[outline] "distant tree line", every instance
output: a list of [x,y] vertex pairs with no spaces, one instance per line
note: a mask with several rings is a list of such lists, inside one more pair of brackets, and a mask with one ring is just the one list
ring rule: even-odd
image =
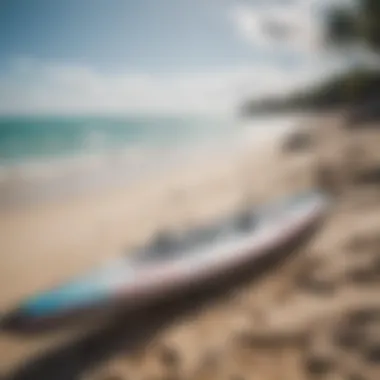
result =
[[368,70],[358,69],[354,71],[342,74],[325,82],[320,84],[289,95],[285,98],[270,98],[259,100],[248,101],[241,107],[241,114],[246,115],[264,113],[304,111],[313,111],[324,110],[326,111],[340,107],[349,107],[356,104],[373,100],[375,98],[380,98],[380,70]]
[[[303,110],[324,110],[344,106],[348,106],[380,98],[380,69],[370,69],[358,66],[357,67],[314,86],[292,94],[284,98],[270,98],[257,101],[249,100],[242,105],[241,112],[244,116],[254,113],[267,113]],[[327,17],[325,35],[326,42],[338,50],[348,49],[353,46],[361,45],[380,59],[380,0],[356,0],[353,7],[337,6],[331,9]]]

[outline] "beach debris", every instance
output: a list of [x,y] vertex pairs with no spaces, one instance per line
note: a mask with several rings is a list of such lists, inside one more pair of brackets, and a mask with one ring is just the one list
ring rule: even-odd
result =
[[235,341],[239,346],[253,349],[256,348],[277,348],[281,346],[299,346],[304,344],[308,338],[307,333],[302,329],[297,330],[291,329],[275,329],[267,328],[254,331],[252,330],[242,331],[236,334],[234,338]]
[[331,372],[335,369],[336,364],[335,360],[331,357],[326,355],[311,355],[306,358],[304,364],[306,373],[310,376],[318,376],[320,377],[325,376]]
[[378,281],[380,278],[380,277],[378,277],[380,274],[380,256],[378,256],[376,255],[373,259],[371,263],[372,268],[374,276],[375,274]]
[[310,132],[306,131],[299,130],[292,133],[287,137],[283,144],[282,150],[285,152],[293,152],[291,153],[303,151],[310,149],[313,145],[313,139]]
[[362,325],[368,324],[372,322],[378,321],[380,324],[380,306],[377,305],[372,307],[362,308],[352,311],[346,316],[346,320],[349,325],[350,328],[364,326]]
[[165,344],[160,347],[158,352],[159,358],[163,365],[167,368],[174,369],[178,369],[181,363],[181,358],[180,354],[178,350]]
[[199,365],[200,370],[210,370],[214,369],[219,365],[222,358],[222,356],[221,352],[217,351],[213,350],[215,351],[210,351],[205,353],[201,359],[200,367]]
[[356,235],[350,239],[346,245],[346,251],[351,252],[356,254],[357,253],[368,248],[369,244],[369,240],[367,236],[357,235]]
[[358,266],[353,268],[348,271],[346,276],[347,276],[348,281],[358,286],[369,285],[375,282],[378,278],[377,274],[375,272],[375,268],[374,268],[370,265],[366,264],[368,265],[364,265]]
[[350,373],[352,374],[348,374],[346,377],[347,380],[366,380],[368,379],[361,374],[355,373]]
[[377,122],[380,118],[380,103],[378,99],[373,100],[365,102],[355,107],[346,114],[346,125],[348,129],[378,128],[378,124]]
[[245,380],[245,378],[241,375],[233,374],[235,375],[231,375],[229,378],[229,380]]
[[222,371],[221,362],[223,357],[221,352],[217,350],[213,350],[204,353],[201,357],[199,362],[194,372],[194,379],[204,379],[219,378],[218,374]]
[[347,252],[351,252],[357,254],[366,252],[371,253],[374,251],[376,252],[380,252],[380,231],[374,231],[374,232],[363,234],[358,234],[351,238],[347,243],[345,248]]
[[336,330],[332,334],[332,341],[338,348],[347,350],[359,348],[363,344],[364,336],[363,331],[357,328],[352,328],[346,325],[347,326],[338,326]]
[[380,362],[380,341],[376,343],[371,343],[367,345],[363,348],[363,356],[365,360],[369,363],[375,364],[379,364]]
[[331,164],[326,163],[322,165],[322,163],[317,166],[316,173],[316,182],[317,186],[328,193],[333,196],[337,196],[342,192],[342,187],[340,182],[337,177],[336,168]]
[[334,273],[333,268],[327,268],[327,265],[321,260],[314,259],[312,262],[310,262],[297,273],[295,277],[295,284],[297,288],[305,292],[323,296],[332,295],[337,288],[340,282],[339,273]]

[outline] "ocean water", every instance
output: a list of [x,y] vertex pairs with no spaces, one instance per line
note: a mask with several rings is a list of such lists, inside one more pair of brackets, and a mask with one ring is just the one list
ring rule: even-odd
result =
[[118,151],[125,151],[131,148],[171,149],[218,138],[233,133],[232,122],[222,118],[178,117],[120,117],[115,116],[101,117],[83,117],[0,117],[0,163],[5,164],[18,163],[24,161],[39,161],[90,154],[103,154]]
[[228,153],[240,148],[240,144],[246,140],[248,135],[254,138],[259,135],[276,133],[280,130],[285,130],[296,123],[296,117],[256,118],[251,119],[248,126],[232,118],[222,117],[176,116],[148,116],[40,116],[0,117],[0,203],[8,203],[18,197],[28,201],[37,198],[47,198],[65,193],[83,191],[89,188],[123,184],[142,175],[167,169],[191,159],[209,156],[218,151]]

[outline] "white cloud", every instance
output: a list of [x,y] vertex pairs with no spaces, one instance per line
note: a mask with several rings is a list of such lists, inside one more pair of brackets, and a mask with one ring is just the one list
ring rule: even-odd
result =
[[316,65],[295,71],[290,71],[274,63],[270,64],[263,63],[254,65],[248,65],[227,69],[215,69],[211,71],[151,75],[147,73],[134,73],[128,72],[116,74],[102,73],[90,67],[43,62],[38,60],[25,59],[15,61],[0,77],[0,113],[62,113],[85,112],[188,112],[193,113],[216,112],[233,112],[246,96],[257,97],[269,94],[280,94],[316,79],[324,72],[328,71],[324,65]]
[[318,43],[318,28],[313,13],[309,7],[293,3],[280,6],[269,3],[254,6],[250,5],[240,5],[232,8],[231,15],[237,31],[241,37],[253,46],[268,49],[278,49],[283,48],[297,52],[306,52],[316,47]]
[[[235,67],[198,72],[159,74],[140,72],[105,73],[88,66],[43,61],[30,58],[19,59],[12,61],[8,68],[0,74],[0,114],[13,113],[132,112],[232,112],[246,97],[258,97],[273,94],[281,94],[315,80],[341,66],[340,62],[329,61],[318,52],[321,28],[315,11],[333,3],[351,2],[353,0],[298,0],[283,2],[268,0],[247,2],[228,8],[230,20],[236,32],[252,46],[275,50],[280,49],[296,52],[305,59],[302,68],[290,70],[279,62],[251,62]],[[275,38],[264,25],[268,19],[283,38]]]
[[352,0],[297,0],[280,2],[278,1],[268,0],[265,2],[247,2],[233,6],[230,10],[230,16],[238,34],[246,41],[255,47],[274,50],[283,49],[305,55],[319,54],[320,50],[323,46],[323,25],[320,12],[336,4],[352,4]]
[[[235,31],[253,47],[257,46],[267,49],[283,49],[300,53],[302,57],[309,57],[301,68],[290,70],[279,62],[251,62],[235,67],[198,72],[176,73],[162,75],[143,72],[103,73],[91,67],[53,62],[46,62],[30,58],[17,59],[11,62],[7,70],[0,73],[0,114],[11,113],[61,113],[86,112],[231,112],[247,97],[257,97],[273,94],[281,94],[315,80],[341,66],[340,62],[326,61],[325,57],[314,54],[318,49],[321,28],[316,14],[317,10],[335,3],[352,2],[352,0],[298,0],[283,2],[267,0],[261,2],[247,1],[226,9]],[[277,26],[284,38],[273,38],[263,24],[268,20]]]

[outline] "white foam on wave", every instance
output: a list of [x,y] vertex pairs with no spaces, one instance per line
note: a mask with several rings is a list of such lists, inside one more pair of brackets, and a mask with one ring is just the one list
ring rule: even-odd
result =
[[24,201],[32,202],[36,200],[49,199],[66,195],[72,195],[96,189],[115,186],[124,186],[131,182],[147,176],[179,168],[185,165],[192,164],[197,165],[212,157],[232,157],[245,149],[250,149],[255,144],[262,145],[263,139],[278,139],[282,134],[286,133],[299,122],[299,118],[294,116],[273,118],[257,118],[247,122],[237,122],[234,126],[234,133],[227,136],[220,135],[191,144],[166,147],[154,146],[133,146],[123,150],[121,149],[93,154],[89,153],[63,158],[58,158],[4,165],[0,165],[0,203],[16,203]]

